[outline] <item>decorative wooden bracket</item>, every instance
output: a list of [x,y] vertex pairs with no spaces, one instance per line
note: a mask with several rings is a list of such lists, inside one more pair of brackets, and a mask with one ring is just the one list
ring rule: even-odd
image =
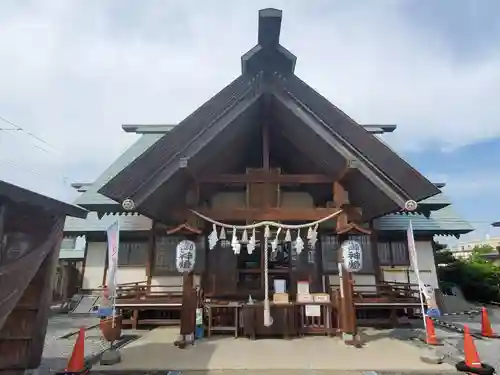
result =
[[167,230],[167,234],[169,235],[178,233],[193,234],[199,235],[203,232],[199,229],[193,227],[186,223],[183,223],[176,227]]
[[337,234],[346,234],[350,232],[355,231],[360,233],[362,234],[369,235],[373,232],[371,230],[364,228],[355,223],[348,223],[348,224],[342,227],[337,229]]

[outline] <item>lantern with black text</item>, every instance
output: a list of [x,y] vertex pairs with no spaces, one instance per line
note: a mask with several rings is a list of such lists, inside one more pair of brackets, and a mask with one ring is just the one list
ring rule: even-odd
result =
[[177,245],[176,250],[176,267],[178,271],[182,273],[185,272],[191,272],[194,268],[196,257],[196,246],[194,242],[189,240],[183,240]]
[[360,243],[352,240],[349,240],[342,243],[341,247],[343,259],[343,264],[346,271],[351,272],[358,272],[362,269],[363,263],[363,258],[362,247]]

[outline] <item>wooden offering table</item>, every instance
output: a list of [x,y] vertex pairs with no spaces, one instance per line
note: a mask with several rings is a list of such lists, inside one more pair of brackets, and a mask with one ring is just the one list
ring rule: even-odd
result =
[[332,319],[334,311],[332,303],[328,301],[329,302],[297,302],[295,303],[298,314],[299,326],[298,324],[299,335],[312,334],[319,334],[331,336],[336,334],[337,329],[332,322]]
[[264,305],[261,301],[257,303],[244,305],[242,309],[244,335],[254,340],[258,336],[282,336],[287,339],[298,334],[296,327],[297,327],[295,320],[295,305],[292,303],[276,303],[270,302],[270,312],[273,322],[272,326],[266,327],[264,324]]
[[240,316],[239,311],[242,305],[237,302],[221,303],[223,302],[212,302],[204,304],[207,312],[207,336],[210,337],[213,332],[232,332],[235,338],[238,338]]

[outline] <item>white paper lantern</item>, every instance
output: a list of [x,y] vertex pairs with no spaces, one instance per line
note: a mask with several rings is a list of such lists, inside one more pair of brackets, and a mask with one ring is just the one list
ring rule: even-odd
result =
[[185,272],[191,272],[194,267],[196,259],[196,246],[194,242],[189,240],[183,240],[177,245],[176,250],[176,267],[178,271],[182,273]]
[[344,267],[346,271],[351,272],[358,272],[362,269],[363,265],[363,253],[361,244],[358,241],[349,240],[342,243],[341,247]]

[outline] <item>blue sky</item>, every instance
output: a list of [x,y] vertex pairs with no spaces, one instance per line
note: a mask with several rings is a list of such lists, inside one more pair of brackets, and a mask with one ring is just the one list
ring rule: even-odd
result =
[[458,212],[472,224],[478,231],[462,236],[462,240],[482,238],[487,235],[494,236],[500,235],[498,229],[490,226],[491,222],[500,220],[499,210],[500,204],[497,198],[500,186],[500,177],[497,171],[500,164],[500,139],[492,139],[450,150],[434,148],[423,151],[412,151],[404,152],[403,155],[408,162],[435,182],[446,182],[447,184],[443,191],[452,201]]
[[[5,0],[0,3],[0,83],[0,115],[44,139],[44,143],[22,131],[0,131],[0,177],[46,194],[72,201],[76,193],[68,186],[71,181],[87,182],[94,180],[136,138],[122,132],[120,126],[125,123],[175,123],[180,121],[240,73],[240,56],[256,43],[257,9],[275,7],[283,10],[282,44],[298,57],[296,71],[299,76],[360,123],[397,123],[397,132],[383,137],[389,144],[433,181],[448,183],[444,192],[453,199],[459,212],[479,229],[469,239],[495,233],[487,223],[500,219],[499,178],[500,96],[500,2],[493,0],[367,0],[363,1],[333,0],[302,1],[294,0],[216,1],[184,0],[117,1],[97,0]],[[0,128],[11,128],[0,122]]]

